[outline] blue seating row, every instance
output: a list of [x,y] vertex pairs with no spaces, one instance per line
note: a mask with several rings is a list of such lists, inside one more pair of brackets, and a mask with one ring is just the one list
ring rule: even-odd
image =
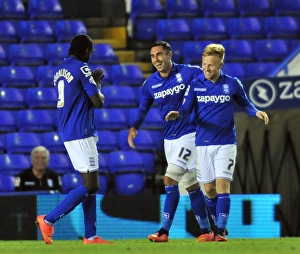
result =
[[44,19],[50,18],[57,19],[61,19],[64,17],[62,7],[59,0],[48,0],[44,1],[38,0],[27,0],[26,2],[29,6],[25,5],[25,1],[19,0],[0,0],[0,19]]
[[[52,65],[32,66],[27,66],[9,65],[7,66],[0,66],[0,86],[5,87],[17,87],[21,88],[36,87],[53,87],[53,77],[57,67]],[[130,86],[134,87],[141,86],[145,79],[141,67],[137,64],[134,63],[130,64],[121,63],[123,64],[117,64],[111,65],[105,64],[89,64],[90,68],[93,70],[97,68],[101,68],[105,71],[105,75],[101,85],[106,86],[110,85],[119,86]]]
[[145,1],[135,0],[131,0],[132,3],[131,8],[130,18],[134,20],[140,18],[148,17],[163,18],[186,17],[197,17],[204,16],[202,17],[228,16],[226,17],[238,16],[242,17],[247,16],[260,16],[283,15],[296,15],[300,13],[300,4],[298,0],[288,0],[284,1],[280,0],[226,0],[189,0],[181,1],[167,0],[163,1],[159,0],[151,0]]
[[[113,182],[114,193],[120,195],[144,194],[146,185],[146,175],[150,176],[155,174],[154,168],[155,156],[153,153],[142,153],[135,151],[124,151],[120,150],[110,152],[107,157],[106,157],[99,153],[99,174],[100,188],[97,193],[106,194],[109,186],[109,181],[112,180]],[[21,154],[0,154],[0,192],[13,192],[15,177],[19,172],[31,166],[29,155]],[[63,190],[63,193],[67,193],[81,184],[81,179],[74,170],[67,154],[63,153],[54,153],[50,155],[49,167],[61,174]],[[151,167],[151,171],[146,170]]]
[[[0,110],[11,109],[51,109],[56,109],[57,99],[56,90],[53,86],[51,87],[31,87],[27,88],[9,87],[0,87]],[[137,107],[139,102],[141,93],[142,87],[120,86],[113,85],[111,86],[106,86],[102,87],[102,93],[106,96],[105,104],[104,108],[127,108],[131,107],[133,108]]]
[[[19,111],[11,110],[0,110],[0,116],[2,120],[0,128],[1,132],[12,132],[16,131],[23,132],[37,132],[56,131],[56,122],[55,109],[28,109]],[[99,109],[95,109],[95,124],[98,130],[113,130],[117,131],[123,129],[128,129],[134,119],[136,108],[103,108]],[[158,108],[153,106],[150,110],[141,128],[148,129],[161,130],[163,120]]]
[[71,38],[75,35],[79,33],[87,33],[87,29],[84,23],[80,20],[70,20],[64,19],[66,20],[0,20],[0,36],[1,34],[0,43],[13,43],[20,42],[18,43],[43,42],[69,42]]
[[[57,65],[61,63],[68,55],[69,43],[29,43],[27,44],[23,43],[5,44],[1,43],[0,46],[0,65],[27,65],[31,66],[50,65]],[[107,43],[100,43],[94,45],[94,51],[89,63],[92,64],[119,64],[119,60],[114,51],[111,45]]]
[[300,33],[299,18],[295,16],[286,16],[274,17],[271,16],[267,17],[250,17],[226,18],[220,17],[198,18],[183,18],[161,19],[151,19],[149,18],[136,20],[133,24],[133,35],[136,40],[144,41],[157,39],[158,40],[214,40],[237,39],[263,39],[286,38],[300,38]]

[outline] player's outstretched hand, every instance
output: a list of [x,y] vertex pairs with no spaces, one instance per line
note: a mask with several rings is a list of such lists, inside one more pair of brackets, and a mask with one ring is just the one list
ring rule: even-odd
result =
[[128,143],[131,148],[135,148],[135,144],[134,146],[133,140],[137,135],[137,130],[135,128],[131,127],[129,130],[128,137]]
[[92,75],[94,79],[97,84],[97,85],[101,83],[101,81],[105,75],[104,71],[105,70],[101,69],[96,68],[96,69],[92,71]]
[[269,121],[268,115],[264,112],[262,111],[258,111],[257,113],[256,111],[256,115],[260,120],[261,118],[264,122],[266,126],[267,125]]
[[177,111],[171,111],[166,115],[165,120],[168,121],[172,121],[177,119],[179,115],[179,112]]

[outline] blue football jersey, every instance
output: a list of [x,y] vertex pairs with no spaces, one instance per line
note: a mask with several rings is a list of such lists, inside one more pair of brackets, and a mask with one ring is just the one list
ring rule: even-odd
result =
[[94,107],[89,97],[90,97],[98,93],[98,88],[92,76],[92,72],[86,63],[82,62],[71,56],[64,60],[54,75],[54,85],[56,88],[58,96],[57,109],[57,128],[63,142],[72,140],[85,138],[97,135],[96,128],[94,122]]
[[250,116],[256,116],[257,109],[249,100],[239,79],[226,75],[221,71],[220,78],[214,83],[205,78],[204,74],[199,75],[196,79],[191,82],[184,98],[183,104],[179,110],[179,114],[181,117],[188,116],[193,109],[195,110],[196,128],[196,146],[233,144],[236,144],[236,133],[234,119],[235,108],[234,103],[235,102]]
[[193,66],[173,63],[172,70],[166,78],[160,76],[158,70],[154,73],[143,83],[142,94],[139,107],[137,113],[133,122],[132,127],[138,129],[143,122],[154,101],[159,107],[163,118],[164,134],[164,139],[176,139],[184,135],[195,131],[194,117],[185,118],[180,121],[164,121],[165,117],[170,110],[178,110],[181,104],[188,84],[202,72],[202,69],[198,66]]

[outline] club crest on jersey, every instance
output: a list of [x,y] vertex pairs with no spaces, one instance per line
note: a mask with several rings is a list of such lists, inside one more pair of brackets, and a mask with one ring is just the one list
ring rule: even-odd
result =
[[92,75],[92,73],[90,69],[86,64],[84,67],[83,65],[80,69],[85,76],[88,77]]
[[176,76],[175,74],[177,81],[177,83],[182,83],[183,81],[181,74],[182,73],[176,73]]
[[229,85],[227,84],[223,84],[223,90],[225,94],[229,94]]

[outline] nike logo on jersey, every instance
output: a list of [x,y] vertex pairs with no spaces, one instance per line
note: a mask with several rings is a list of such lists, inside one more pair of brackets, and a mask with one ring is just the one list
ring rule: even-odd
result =
[[221,95],[215,96],[217,95],[213,95],[209,96],[197,96],[197,101],[200,102],[209,103],[207,102],[222,103],[230,101],[230,96],[228,95]]
[[185,89],[185,85],[183,84],[181,84],[176,86],[172,88],[171,88],[155,93],[154,94],[154,98],[156,99],[160,98],[164,98],[169,95],[173,95],[175,93],[179,93],[180,91]]

